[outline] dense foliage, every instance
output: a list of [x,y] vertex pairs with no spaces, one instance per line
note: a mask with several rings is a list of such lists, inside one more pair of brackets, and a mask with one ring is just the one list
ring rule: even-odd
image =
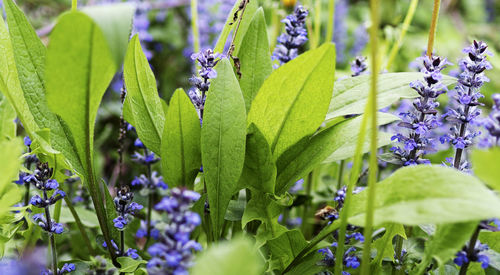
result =
[[308,1],[210,0],[172,1],[124,1],[116,0],[60,1],[3,0],[0,34],[0,274],[243,274],[500,274],[500,92],[498,50],[500,46],[495,25],[500,5],[492,1],[367,1],[327,0]]

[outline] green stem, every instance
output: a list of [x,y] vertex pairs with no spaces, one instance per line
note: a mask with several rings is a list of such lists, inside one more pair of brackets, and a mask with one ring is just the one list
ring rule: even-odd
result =
[[84,226],[70,199],[66,196],[64,198],[66,204],[74,218],[77,226],[84,241],[84,242],[87,246],[89,253],[93,256],[97,255],[96,254],[93,248]]
[[279,13],[278,12],[278,8],[274,6],[271,10],[271,18],[272,22],[271,26],[274,26],[271,33],[270,47],[270,51],[273,52],[277,42],[277,38],[280,34],[282,26],[280,22],[281,17]]
[[337,177],[337,190],[341,190],[339,189],[342,188],[343,174],[344,172],[345,160],[341,160],[339,168]]
[[[478,239],[480,230],[480,227],[478,226],[471,237],[467,249],[467,257],[470,259],[474,253],[475,245]],[[466,275],[468,267],[469,267],[470,261],[468,261],[461,266],[460,270],[459,275]]]
[[[402,237],[399,235],[397,235],[396,238],[396,242],[395,257],[398,261],[399,264],[402,264],[402,259],[401,255],[403,246],[403,237]],[[392,274],[396,275],[403,274],[404,274],[404,269],[402,268],[398,270],[394,268]]]
[[370,150],[369,172],[368,179],[368,195],[366,209],[366,215],[364,231],[364,237],[365,237],[361,270],[361,274],[369,274],[370,270],[371,248],[374,213],[374,208],[376,192],[376,181],[378,169],[377,156],[377,136],[378,132],[377,121],[377,84],[379,71],[378,56],[379,7],[379,0],[370,0],[372,25],[370,35],[372,69],[371,91],[370,95],[372,131],[371,135]]
[[386,68],[389,71],[391,67],[399,50],[401,46],[407,31],[410,25],[417,7],[419,1],[417,0],[412,0],[409,7],[408,11],[404,20],[399,38],[393,46],[390,53]]
[[[313,181],[313,172],[310,172],[306,180],[306,196],[307,200],[304,204],[302,216],[302,222],[301,227],[302,231],[306,237],[307,226],[307,222],[309,209],[310,204],[312,200],[309,199],[311,193]],[[286,226],[287,220],[283,220]]]
[[320,43],[321,27],[321,5],[322,1],[320,1],[316,0],[315,2],[314,25],[314,34],[316,43],[314,48],[310,48],[312,49],[316,48]]
[[76,11],[77,9],[77,0],[72,0],[72,5],[71,9],[72,11]]
[[[50,213],[49,206],[47,206],[43,209],[45,210],[45,215],[47,227],[47,231],[49,234],[50,244],[52,255],[52,264],[53,274],[58,274],[57,271],[57,256],[54,233],[52,231],[52,221]],[[48,200],[48,196],[46,190],[43,190],[43,197],[46,202]]]
[[334,27],[335,5],[335,0],[329,0],[328,5],[328,21],[326,38],[326,42],[328,42],[332,41],[333,37]]
[[200,50],[199,30],[198,23],[198,1],[196,0],[191,0],[191,9],[190,7],[191,15],[191,27],[193,38],[193,48],[195,53],[198,53]]
[[438,19],[440,6],[440,0],[434,0],[434,4],[433,8],[432,19],[429,34],[428,41],[427,54],[430,58],[432,55],[433,48]]

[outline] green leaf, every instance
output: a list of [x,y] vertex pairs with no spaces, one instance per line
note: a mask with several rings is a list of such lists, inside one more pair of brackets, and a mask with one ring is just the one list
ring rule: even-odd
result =
[[51,35],[47,55],[46,80],[48,106],[58,115],[65,126],[65,130],[70,136],[84,170],[80,174],[92,198],[103,234],[108,244],[111,238],[108,218],[105,210],[102,193],[94,171],[93,149],[94,137],[94,126],[100,101],[116,70],[116,67],[103,34],[97,25],[86,15],[80,12],[70,12],[60,17]]
[[84,7],[81,11],[89,15],[100,28],[106,38],[117,67],[118,68],[122,65],[131,31],[132,23],[135,13],[135,6],[129,3],[114,3],[107,5],[97,5]]
[[267,246],[269,250],[270,258],[270,267],[273,271],[278,270],[280,274],[292,261],[301,251],[302,249],[306,247],[307,243],[303,235],[300,231],[295,229],[288,231],[276,238],[268,241]]
[[385,227],[385,232],[382,237],[374,241],[373,246],[377,249],[377,254],[375,258],[372,263],[381,266],[382,262],[384,258],[388,258],[394,261],[394,257],[395,253],[392,241],[397,234],[406,240],[406,236],[404,226],[401,224],[397,224],[393,223],[389,224]]
[[183,89],[177,89],[172,97],[166,116],[161,148],[163,176],[171,187],[180,186],[192,187],[195,179],[201,167],[201,152],[200,145],[201,129],[199,117],[193,104]]
[[162,104],[157,91],[156,80],[142,49],[138,35],[135,35],[130,41],[125,59],[124,70],[124,78],[127,91],[127,95],[124,104],[124,118],[135,127],[139,137],[146,147],[160,155],[160,147],[165,121]]
[[239,57],[241,66],[240,68],[241,76],[239,81],[245,101],[247,113],[249,111],[252,102],[264,81],[272,72],[272,65],[267,32],[267,26],[265,20],[263,8],[259,8],[255,14],[243,39],[240,50],[236,55]]
[[306,136],[313,134],[319,127],[324,120],[333,90],[335,63],[335,48],[333,44],[325,44],[319,48],[305,53],[275,70],[263,84],[253,102],[248,117],[248,124],[253,123],[260,129],[270,144],[276,160],[285,150]]
[[[374,226],[389,222],[415,225],[433,223],[437,224],[456,223],[484,220],[500,216],[500,200],[492,191],[487,188],[476,178],[472,176],[448,167],[425,165],[421,165],[413,167],[406,167],[398,170],[388,178],[377,184],[377,191],[374,215]],[[364,225],[367,189],[353,196],[351,215],[349,223],[360,225]]]
[[486,151],[478,150],[474,150],[471,157],[473,165],[474,174],[490,187],[497,191],[500,191],[500,169],[498,169],[498,163],[500,163],[500,147],[494,147]]
[[[17,105],[16,110],[22,119],[24,119],[23,123],[27,128],[28,133],[32,135],[39,129],[50,128],[51,142],[55,150],[63,153],[72,166],[77,172],[81,173],[83,169],[72,144],[74,141],[70,140],[69,134],[66,131],[65,125],[50,111],[46,101],[45,75],[46,49],[22,12],[15,4],[12,0],[4,1],[7,18],[19,83],[24,95],[21,95],[17,83],[12,78],[16,76],[15,71],[10,75],[6,85],[10,86],[6,91],[11,102],[20,101]],[[32,116],[27,115],[24,107],[28,106]],[[32,117],[38,126],[36,129],[32,123],[31,119]],[[9,64],[12,61],[7,57]],[[23,98],[27,103],[24,105]]]
[[274,193],[277,172],[276,171],[276,165],[272,158],[272,153],[266,139],[257,127],[252,123],[248,129],[248,133],[246,139],[246,151],[243,171],[239,180],[238,189],[249,188],[266,193]]
[[13,181],[17,179],[21,164],[22,144],[20,139],[14,139],[10,140],[0,140],[0,148],[2,148],[2,156],[0,159],[0,182],[0,202],[2,206],[0,209],[0,221],[9,223],[13,222],[7,217],[12,217],[16,214],[12,212],[11,206],[17,203],[21,200],[23,193],[22,189],[15,185]]
[[[233,31],[233,34],[238,23],[234,21],[234,14],[238,11],[241,0],[237,0],[234,5],[231,11],[228,15],[223,29],[218,39],[215,47],[214,52],[218,53],[222,53],[228,39],[229,34]],[[258,1],[250,1],[247,5],[235,39],[235,48],[234,52],[237,53],[242,45],[242,40],[248,29],[252,19],[258,7]],[[238,17],[241,16],[241,12],[242,11],[238,12]]]
[[[77,206],[76,205],[75,210],[78,214],[78,215],[81,220],[82,224],[86,226],[86,227],[93,228],[99,227],[98,219],[96,217],[94,212],[89,210],[82,206]],[[75,219],[70,210],[68,207],[63,207],[61,213],[60,222],[65,223],[75,223]]]
[[213,230],[215,239],[218,239],[221,233],[225,213],[231,197],[236,191],[237,184],[242,171],[245,154],[246,120],[245,103],[238,83],[228,60],[223,58],[215,68],[218,74],[217,78],[213,79],[207,96],[201,133],[201,145],[202,159],[210,207]]
[[253,246],[251,242],[241,237],[239,237],[227,242],[212,246],[206,251],[201,254],[196,260],[195,266],[190,270],[190,274],[195,275],[215,274],[220,275],[232,275],[236,274],[241,275],[260,275],[263,271],[263,261],[257,250],[253,248]]
[[16,117],[16,114],[13,108],[7,99],[0,93],[0,139],[13,139],[16,135],[16,125],[14,121]]
[[477,226],[477,222],[473,222],[469,223],[461,223],[438,225],[438,226],[434,235],[426,244],[422,261],[417,267],[417,274],[423,274],[433,259],[437,261],[438,267],[442,265],[455,256],[455,255],[464,245],[470,238]]
[[480,242],[483,243],[488,244],[489,248],[496,251],[496,252],[500,253],[500,232],[492,232],[482,231],[481,233],[480,231],[479,238]]
[[[299,142],[283,153],[277,162],[278,170],[278,176],[276,184],[276,193],[281,194],[285,192],[298,180],[306,175],[322,162],[330,162],[348,158],[354,155],[362,118],[361,116],[334,125],[323,130],[310,138],[306,138]],[[397,117],[390,114],[382,113],[378,113],[378,125],[383,125],[397,120]],[[380,135],[378,146],[382,146],[386,145],[391,142],[389,135]],[[369,139],[365,139],[364,152],[369,151]],[[370,133],[370,128],[366,133]]]
[[141,264],[145,264],[148,262],[144,260],[135,260],[129,257],[118,257],[117,260],[120,264],[121,266],[119,270],[120,272],[129,273],[135,272],[139,267]]
[[262,222],[259,228],[259,232],[258,237],[260,242],[263,242],[267,240],[276,238],[287,230],[286,228],[278,223],[278,217],[282,212],[283,206],[277,203],[269,194],[259,193],[252,193],[252,197],[245,208],[242,219],[242,227],[244,228],[249,222],[257,220]]
[[[330,120],[337,117],[353,114],[363,114],[367,102],[370,89],[371,75],[365,75],[356,77],[348,78],[336,81],[328,112],[326,119]],[[423,78],[423,73],[404,72],[400,73],[388,73],[380,75],[378,82],[377,107],[382,108],[387,107],[401,98],[413,98],[418,96],[417,92],[410,88],[409,84],[414,81]],[[456,83],[456,78],[448,76],[443,76],[442,84],[449,85]]]

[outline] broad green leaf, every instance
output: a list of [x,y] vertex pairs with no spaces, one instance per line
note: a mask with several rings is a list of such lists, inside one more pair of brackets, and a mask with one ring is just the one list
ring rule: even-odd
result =
[[69,12],[60,17],[51,35],[47,54],[46,77],[47,97],[48,105],[53,112],[57,114],[63,123],[66,133],[70,136],[84,170],[81,174],[93,201],[102,231],[107,242],[111,239],[109,226],[111,222],[107,217],[100,186],[94,171],[93,145],[94,141],[94,126],[99,105],[103,95],[115,72],[116,68],[107,43],[99,27],[86,15],[80,12]]
[[200,142],[201,130],[199,118],[194,106],[183,89],[177,89],[173,95],[166,115],[161,147],[162,163],[163,174],[170,187],[181,186],[192,187],[195,179],[201,167],[201,155]]
[[148,262],[144,260],[135,260],[129,257],[118,257],[117,260],[120,264],[121,266],[119,270],[120,272],[127,273],[134,273],[138,269],[141,264],[145,264]]
[[[406,167],[398,170],[388,178],[377,184],[377,189],[374,216],[374,226],[389,222],[413,225],[433,223],[437,224],[454,223],[460,223],[483,220],[500,216],[500,199],[476,178],[472,176],[448,167],[425,165],[421,165],[413,167]],[[364,225],[367,189],[353,196],[350,223],[358,225]]]
[[14,57],[14,52],[8,31],[2,17],[0,20],[0,52],[3,52],[0,56],[0,93],[3,93],[5,97],[14,109],[28,134],[29,134],[38,129],[38,127],[30,111],[25,99],[19,80]]
[[394,248],[392,241],[393,241],[394,237],[398,235],[405,239],[406,237],[404,226],[401,224],[397,224],[393,223],[389,224],[385,227],[385,232],[382,237],[374,241],[373,246],[377,249],[377,254],[375,258],[372,263],[381,266],[382,262],[384,258],[388,258],[394,261],[394,257],[395,253]]
[[160,154],[161,139],[165,122],[164,114],[162,104],[157,91],[156,80],[142,49],[138,35],[135,35],[130,41],[125,59],[124,70],[124,78],[127,91],[127,95],[124,104],[124,118],[135,127],[139,137],[146,147],[158,154]]
[[259,8],[253,18],[247,32],[244,37],[241,46],[240,51],[236,54],[240,60],[241,68],[240,66],[241,77],[239,81],[245,101],[247,113],[249,111],[252,102],[264,81],[272,72],[272,65],[267,32],[267,26],[265,20],[263,8]]
[[276,180],[276,165],[272,158],[272,154],[268,143],[264,136],[254,124],[251,124],[248,130],[248,133],[246,139],[246,152],[243,170],[239,181],[238,188],[241,189],[249,187],[251,189],[266,193],[274,193],[274,189]]
[[[238,11],[241,0],[236,0],[233,7],[231,11],[228,15],[223,29],[218,39],[215,47],[214,52],[218,53],[222,53],[225,47],[225,46],[229,44],[228,38],[232,30],[234,34],[235,29],[238,24],[233,20],[236,11]],[[235,40],[235,53],[239,52],[239,49],[242,45],[242,40],[244,36],[248,29],[252,19],[258,7],[258,1],[250,1],[247,5],[240,25]],[[238,14],[238,18],[241,14],[241,10]]]
[[426,246],[424,252],[424,256],[421,263],[417,266],[417,270],[416,274],[423,274],[430,263],[431,263],[432,259],[436,260],[438,267],[442,265],[455,256],[455,255],[464,245],[470,238],[477,226],[477,222],[470,222],[468,223],[464,223],[444,224],[438,226],[434,235],[430,240],[426,242]]
[[237,80],[228,59],[222,59],[215,68],[218,74],[217,78],[213,79],[207,96],[201,133],[201,145],[202,159],[210,207],[213,230],[215,239],[221,234],[225,213],[230,200],[235,191],[243,168],[245,153],[246,119],[245,103]]
[[483,243],[488,244],[489,248],[496,251],[496,252],[500,253],[500,232],[492,232],[482,231],[479,236],[479,239],[481,243]]
[[270,267],[273,271],[278,270],[280,274],[292,261],[300,252],[304,248],[306,247],[307,243],[302,233],[298,230],[291,230],[282,234],[278,237],[267,242],[267,247],[270,253]]
[[256,220],[261,221],[261,225],[259,227],[259,238],[262,243],[263,241],[276,238],[287,230],[286,228],[278,223],[278,218],[283,210],[283,206],[279,204],[268,194],[261,193],[255,192],[257,193],[252,193],[252,197],[245,208],[242,219],[242,225],[243,229],[249,222]]
[[129,3],[112,3],[114,4],[89,6],[83,8],[81,11],[89,15],[100,28],[107,40],[117,68],[121,67],[126,52],[132,26],[132,21],[135,14],[135,6]]
[[2,206],[0,209],[0,220],[10,223],[8,216],[14,216],[11,207],[20,201],[24,191],[12,182],[18,178],[19,169],[21,168],[22,143],[21,143],[20,139],[13,139],[11,140],[0,140],[0,148],[2,148],[2,156],[0,159],[0,181],[0,202]]
[[232,275],[236,274],[241,275],[258,275],[262,274],[264,267],[263,261],[257,250],[253,248],[252,242],[241,237],[239,237],[227,242],[212,246],[197,257],[195,265],[190,271],[189,273],[193,275],[204,275],[208,274],[227,275]]
[[[5,92],[9,93],[8,97],[11,102],[18,102],[16,110],[27,130],[30,135],[34,135],[35,131],[46,128],[50,129],[51,141],[51,145],[56,150],[63,153],[71,165],[77,172],[82,173],[83,169],[74,147],[74,142],[71,138],[64,124],[49,109],[46,98],[45,75],[46,49],[22,12],[15,4],[12,0],[4,1],[12,46],[19,84],[22,89],[23,95],[19,91],[18,83],[13,79],[16,75],[15,71],[12,72],[7,83],[8,88]],[[25,106],[28,106],[31,116],[25,111]],[[38,126],[36,129],[32,123],[32,117]],[[7,62],[10,64],[11,60],[8,56]],[[26,105],[23,104],[25,99]],[[9,69],[13,68],[9,65]]]
[[[77,212],[80,219],[83,225],[90,228],[94,228],[99,227],[99,224],[94,212],[89,210],[82,206],[75,206],[75,211]],[[61,213],[60,222],[65,223],[74,223],[75,219],[70,210],[68,207],[63,207]]]
[[500,163],[500,148],[494,147],[487,151],[479,150],[474,150],[472,153],[472,159],[474,174],[490,187],[497,191],[500,191],[500,169],[498,169],[498,163]]
[[324,271],[326,267],[321,265],[318,265],[319,262],[324,259],[324,256],[320,253],[317,252],[317,250],[314,250],[308,254],[303,258],[301,260],[298,264],[286,273],[288,275],[312,275],[321,274],[321,271]]
[[[360,127],[362,116],[360,116],[332,126],[323,130],[310,138],[306,138],[290,148],[281,155],[277,162],[278,170],[278,176],[276,184],[276,193],[281,194],[285,192],[298,180],[306,175],[322,162],[328,162],[348,158],[354,155]],[[382,113],[378,113],[378,125],[383,125],[397,120],[397,117],[390,114]],[[383,146],[391,142],[389,135],[380,135],[378,146]],[[364,152],[369,151],[369,139],[366,139],[364,146]],[[367,134],[371,131],[367,129]]]
[[[366,75],[356,77],[348,78],[336,81],[328,112],[326,119],[330,120],[337,117],[353,114],[363,114],[367,102],[370,89],[370,75]],[[418,96],[417,92],[410,88],[409,84],[414,81],[423,78],[423,73],[402,72],[404,73],[392,73],[382,74],[379,76],[378,85],[377,104],[379,108],[383,108],[389,106],[401,98],[413,98]],[[449,85],[457,82],[455,78],[448,76],[443,76],[442,84]]]
[[0,92],[0,139],[13,139],[16,135],[16,125],[14,121],[16,117],[16,114],[13,108],[9,102],[6,97],[4,97]]
[[325,44],[319,48],[305,53],[275,70],[263,84],[253,102],[248,117],[248,124],[253,123],[259,128],[269,142],[276,160],[285,150],[306,136],[313,134],[319,127],[324,120],[333,90],[335,63],[335,48],[333,44]]

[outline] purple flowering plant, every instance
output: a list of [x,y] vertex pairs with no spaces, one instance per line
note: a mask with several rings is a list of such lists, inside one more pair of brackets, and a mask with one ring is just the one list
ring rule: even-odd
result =
[[452,5],[414,1],[362,1],[162,0],[126,1],[104,0],[43,2],[3,0],[0,34],[0,274],[8,274],[324,274],[442,274],[495,274],[499,272],[500,178],[500,82],[496,52],[500,50],[492,34],[500,32],[494,12],[500,5],[490,1]]

